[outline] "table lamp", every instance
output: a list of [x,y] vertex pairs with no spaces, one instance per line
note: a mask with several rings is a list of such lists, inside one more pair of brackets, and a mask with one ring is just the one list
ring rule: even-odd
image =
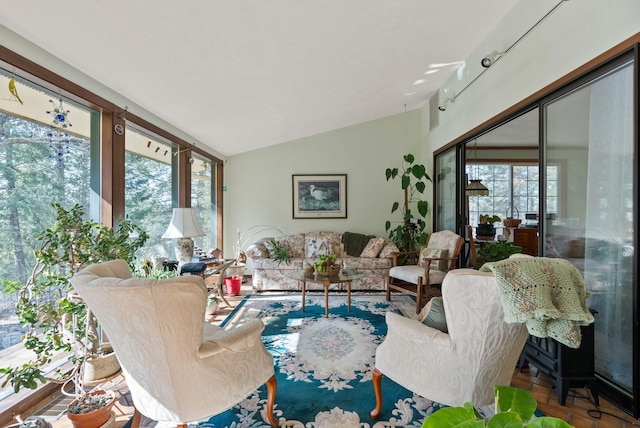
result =
[[175,254],[180,266],[191,261],[193,256],[194,244],[192,237],[204,236],[205,233],[199,224],[196,218],[195,213],[192,208],[173,208],[171,221],[169,226],[162,236],[162,239],[167,239],[176,238]]

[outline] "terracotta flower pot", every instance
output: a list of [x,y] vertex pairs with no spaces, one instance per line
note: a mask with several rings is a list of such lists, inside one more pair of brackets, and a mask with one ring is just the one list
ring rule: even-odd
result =
[[[98,395],[105,394],[110,395],[110,399],[107,404],[100,408],[87,413],[73,413],[70,411],[67,412],[67,416],[75,428],[98,428],[105,424],[110,418],[112,408],[115,403],[115,393],[112,391],[97,390],[88,394],[91,395]],[[70,408],[77,402],[73,401],[70,405]]]

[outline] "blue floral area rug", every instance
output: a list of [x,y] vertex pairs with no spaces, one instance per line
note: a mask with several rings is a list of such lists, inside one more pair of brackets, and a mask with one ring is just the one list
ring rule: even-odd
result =
[[[368,295],[360,294],[352,296],[351,311],[347,311],[347,295],[335,293],[329,295],[329,317],[325,319],[324,294],[307,294],[305,313],[301,311],[301,296],[297,294],[263,294],[248,296],[228,317],[223,324],[229,328],[251,318],[260,318],[265,325],[262,341],[274,357],[278,383],[275,412],[281,427],[302,428],[341,427],[420,427],[429,414],[443,406],[413,394],[385,377],[382,384],[383,411],[376,421],[371,420],[369,413],[375,406],[375,397],[371,380],[376,349],[386,335],[385,312],[392,311],[415,317],[415,301],[408,296],[396,296],[388,303],[383,294]],[[226,412],[199,423],[200,427],[268,427],[263,410],[267,397],[265,386]]]

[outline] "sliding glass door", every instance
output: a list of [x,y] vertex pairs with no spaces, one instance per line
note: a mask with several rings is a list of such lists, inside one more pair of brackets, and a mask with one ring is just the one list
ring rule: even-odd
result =
[[435,203],[434,214],[435,218],[434,231],[445,230],[456,231],[456,211],[457,207],[456,194],[456,187],[457,183],[456,176],[456,149],[453,148],[438,156],[435,161]]
[[546,170],[543,176],[548,187],[554,182],[558,191],[546,194],[550,200],[545,204],[544,255],[568,259],[583,272],[587,289],[592,293],[588,303],[595,313],[595,371],[607,393],[625,407],[633,408],[636,371],[637,347],[634,343],[634,284],[636,212],[634,161],[637,157],[634,148],[634,66],[632,59],[611,67],[584,84],[546,103],[543,110]]

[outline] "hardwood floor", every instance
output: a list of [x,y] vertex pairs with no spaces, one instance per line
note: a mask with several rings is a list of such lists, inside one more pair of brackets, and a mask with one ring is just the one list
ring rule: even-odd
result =
[[[640,426],[640,420],[635,419],[609,402],[604,398],[600,396],[600,405],[597,409],[588,391],[583,388],[570,390],[566,406],[561,406],[557,400],[557,395],[552,378],[538,371],[535,367],[530,365],[521,372],[515,369],[511,385],[530,390],[538,402],[538,407],[545,415],[557,417],[566,421],[577,428],[626,428]],[[129,392],[122,376],[112,380],[111,385],[105,385],[108,389],[117,390],[119,397],[118,403],[114,407],[115,418],[113,428],[120,428],[129,420],[133,413],[133,409]],[[234,309],[222,303],[214,316],[209,319],[210,322],[219,323]],[[240,296],[227,296],[230,303],[234,306],[252,291],[250,281],[242,285]],[[53,428],[72,428],[71,424],[65,416],[60,419],[52,422]]]

